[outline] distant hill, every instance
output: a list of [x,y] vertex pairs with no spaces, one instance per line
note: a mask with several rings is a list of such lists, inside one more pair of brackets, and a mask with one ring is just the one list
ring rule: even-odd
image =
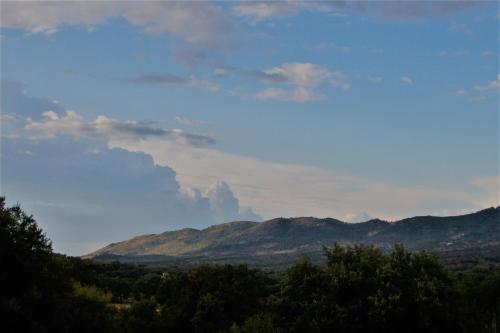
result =
[[115,260],[164,264],[185,265],[196,264],[201,262],[226,263],[242,262],[259,266],[281,266],[294,262],[299,256],[307,256],[314,260],[319,260],[322,256],[322,246],[331,246],[336,242],[344,244],[372,244],[383,249],[389,249],[399,242],[412,250],[429,250],[444,254],[449,261],[452,253],[459,257],[465,253],[478,253],[483,251],[495,260],[500,260],[500,207],[487,209],[466,215],[445,217],[425,216],[414,217],[392,222],[375,219],[360,223],[348,223],[330,218],[321,219],[310,217],[288,218],[277,218],[263,222],[236,221],[213,226],[200,230],[190,228],[156,234],[138,236],[129,240],[111,244],[86,256],[98,260]]

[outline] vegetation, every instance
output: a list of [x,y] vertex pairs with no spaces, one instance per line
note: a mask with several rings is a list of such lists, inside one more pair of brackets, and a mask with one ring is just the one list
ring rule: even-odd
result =
[[2,269],[0,276],[0,309],[3,319],[2,326],[5,332],[230,332],[238,333],[303,332],[496,332],[497,320],[500,316],[500,268],[462,271],[450,271],[443,267],[435,256],[425,252],[412,253],[398,245],[389,254],[371,246],[335,246],[330,249],[325,248],[326,264],[318,265],[303,257],[286,271],[264,271],[250,268],[244,265],[204,265],[188,268],[162,268],[119,263],[101,263],[53,254],[49,241],[32,218],[17,207],[6,207],[4,198],[0,198],[0,262]]

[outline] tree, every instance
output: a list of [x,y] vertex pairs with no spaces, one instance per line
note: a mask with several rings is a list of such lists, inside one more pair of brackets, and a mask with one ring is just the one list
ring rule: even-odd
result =
[[47,316],[47,312],[55,311],[55,300],[60,298],[64,293],[71,289],[71,285],[62,279],[60,272],[60,266],[53,260],[51,244],[49,240],[37,225],[33,217],[23,212],[19,205],[7,207],[5,203],[5,197],[0,197],[0,267],[2,267],[2,274],[0,274],[0,307],[8,326],[15,330],[33,330],[44,331],[50,323],[51,318]]
[[399,245],[390,254],[385,254],[379,249],[369,246],[344,246],[337,245],[332,249],[324,249],[327,260],[325,267],[316,266],[304,259],[289,269],[281,287],[280,292],[270,298],[269,304],[271,315],[276,326],[284,332],[325,332],[329,331],[342,332],[427,332],[460,331],[461,327],[457,313],[456,298],[453,282],[446,270],[440,265],[435,257],[426,253],[412,254]]
[[0,276],[0,312],[2,316],[2,329],[7,332],[100,332],[113,331],[111,312],[97,290],[90,288],[78,288],[74,289],[73,282],[67,273],[66,266],[67,262],[65,258],[53,254],[50,241],[39,227],[33,217],[23,212],[19,205],[7,208],[4,197],[0,197],[0,266],[2,270]]

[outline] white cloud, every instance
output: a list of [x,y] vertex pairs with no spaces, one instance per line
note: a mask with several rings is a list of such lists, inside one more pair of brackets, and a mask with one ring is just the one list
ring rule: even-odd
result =
[[400,79],[401,82],[408,84],[411,84],[409,85],[413,84],[413,80],[410,77],[406,76],[401,76]]
[[210,186],[206,191],[205,195],[209,200],[211,209],[216,219],[220,224],[220,222],[237,220],[239,217],[239,206],[238,199],[235,197],[228,184],[222,181],[218,181]]
[[328,69],[311,63],[299,63],[295,62],[293,63],[285,63],[281,66],[265,70],[262,72],[267,75],[269,79],[274,78],[279,82],[289,83],[293,85],[310,87],[318,85],[333,74]]
[[374,219],[369,214],[365,212],[361,212],[361,213],[350,214],[346,215],[343,219],[343,221],[353,223],[357,223],[364,222]]
[[115,3],[109,2],[78,2],[74,1],[58,2],[44,2],[40,1],[30,2],[22,2],[11,1],[2,3],[1,26],[5,28],[17,28],[22,29],[32,34],[42,33],[48,35],[55,33],[61,25],[74,25],[91,26],[103,23],[110,17],[120,14],[122,10]]
[[299,9],[299,2],[285,1],[271,1],[269,2],[244,2],[237,5],[233,7],[233,10],[237,16],[241,16],[249,18],[254,22],[262,21],[274,18],[281,18],[294,16],[298,13]]
[[263,101],[270,100],[286,101],[301,102],[308,102],[320,99],[323,97],[317,94],[308,88],[300,87],[297,88],[292,90],[288,89],[274,88],[269,88],[257,93],[256,98]]
[[267,82],[279,83],[294,86],[292,89],[287,89],[272,87],[256,93],[256,98],[260,100],[278,100],[300,102],[307,102],[320,99],[324,96],[313,91],[315,87],[328,83],[333,87],[345,90],[351,89],[347,81],[347,77],[342,71],[330,71],[329,69],[310,63],[300,63],[295,62],[291,63],[285,63],[281,66],[268,69],[261,71],[252,71],[250,74]]
[[495,78],[497,79],[484,84],[478,84],[474,85],[469,89],[459,89],[451,94],[460,97],[469,96],[468,100],[472,102],[483,102],[487,100],[492,95],[488,93],[498,94],[500,87],[500,74]]
[[274,100],[272,99],[279,100],[289,100],[291,96],[290,97],[291,93],[290,92],[284,89],[276,88],[269,88],[265,90],[260,92],[256,93],[256,98],[260,100]]
[[224,181],[229,184],[242,205],[255,208],[266,218],[281,216],[296,216],[343,217],[363,209],[380,218],[394,219],[416,215],[437,213],[444,209],[455,211],[459,209],[476,210],[498,203],[497,197],[492,195],[488,190],[476,188],[471,190],[469,184],[459,184],[452,188],[430,188],[405,186],[377,181],[306,165],[277,163],[223,152],[212,149],[181,146],[172,142],[152,138],[142,141],[110,141],[111,147],[120,147],[133,151],[143,151],[152,155],[158,165],[168,165],[178,170],[177,177],[182,186],[190,187],[205,188],[218,181]]
[[112,18],[122,17],[132,24],[141,28],[148,33],[167,33],[179,38],[185,44],[175,44],[174,52],[186,61],[199,61],[206,60],[215,54],[232,48],[234,43],[232,22],[226,17],[224,9],[217,5],[209,2],[167,1],[56,1],[52,2],[46,1],[22,2],[9,1],[2,3],[1,26],[5,28],[13,28],[22,29],[31,34],[54,34],[61,26],[68,25],[83,26],[89,28],[103,23]]
[[210,137],[187,133],[179,129],[168,130],[152,126],[151,124],[132,121],[122,122],[101,115],[91,122],[87,122],[79,115],[74,111],[68,111],[62,116],[53,111],[47,111],[42,114],[43,118],[41,121],[34,121],[30,118],[27,119],[27,123],[24,129],[35,138],[53,138],[60,135],[66,135],[78,138],[99,138],[107,140],[125,139],[132,140],[139,140],[151,136],[170,138],[179,143],[187,145],[204,145],[214,143],[214,139]]
[[144,27],[145,30],[152,33],[170,33],[184,38],[194,44],[206,44],[215,45],[226,47],[229,42],[228,38],[232,28],[231,24],[227,19],[222,8],[211,3],[207,2],[138,2],[130,3],[125,4],[125,12],[124,16],[132,23]]
[[203,228],[207,226],[232,220],[250,219],[256,221],[261,219],[251,209],[241,206],[227,183],[212,185],[208,183],[206,187],[189,189],[181,188],[176,178],[176,172],[169,167],[156,165],[150,155],[138,152],[131,152],[121,149],[110,149],[98,142],[86,140],[47,140],[5,139],[2,155],[2,194],[7,194],[7,200],[22,202],[24,208],[36,215],[39,222],[54,242],[56,250],[74,255],[83,255],[82,251],[72,245],[78,243],[118,241],[141,234],[163,232],[169,230],[189,227]]
[[472,88],[473,90],[482,92],[487,91],[498,91],[500,88],[500,74],[498,74],[496,79],[488,83],[483,85],[479,84],[473,86]]

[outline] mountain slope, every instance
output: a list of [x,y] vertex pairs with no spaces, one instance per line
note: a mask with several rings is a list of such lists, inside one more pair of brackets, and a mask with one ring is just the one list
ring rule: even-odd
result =
[[129,240],[109,245],[87,256],[98,259],[117,259],[133,261],[162,261],[182,264],[207,261],[214,262],[235,262],[285,264],[293,261],[303,254],[318,259],[322,253],[322,246],[331,246],[336,242],[347,244],[371,244],[383,248],[389,248],[400,242],[411,250],[457,251],[466,249],[486,247],[500,247],[500,206],[465,215],[448,217],[424,216],[409,218],[394,222],[388,222],[376,219],[361,223],[348,223],[329,218],[321,219],[311,217],[289,218],[278,218],[259,223],[246,221],[238,221],[212,226],[203,230],[191,229],[184,229],[157,234],[139,236]]

